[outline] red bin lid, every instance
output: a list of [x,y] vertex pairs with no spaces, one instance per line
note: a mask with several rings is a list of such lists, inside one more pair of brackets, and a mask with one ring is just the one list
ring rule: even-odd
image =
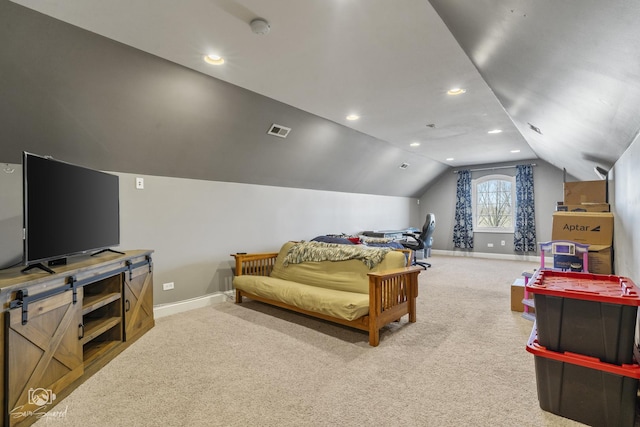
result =
[[630,278],[619,276],[554,270],[550,269],[539,269],[526,285],[526,290],[531,293],[555,296],[574,299],[587,300],[625,305],[640,306],[640,290]]
[[538,342],[536,325],[534,324],[533,330],[527,343],[526,350],[536,356],[542,357],[588,368],[628,377],[636,379],[640,379],[640,365],[635,361],[631,364],[626,364],[618,365],[602,362],[597,358],[575,353],[567,352],[556,352],[549,350]]

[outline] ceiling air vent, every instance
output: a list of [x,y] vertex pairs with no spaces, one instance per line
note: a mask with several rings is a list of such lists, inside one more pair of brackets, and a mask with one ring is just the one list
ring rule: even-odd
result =
[[277,136],[282,138],[286,138],[288,134],[291,130],[291,128],[286,127],[276,124],[272,124],[267,133],[271,135]]

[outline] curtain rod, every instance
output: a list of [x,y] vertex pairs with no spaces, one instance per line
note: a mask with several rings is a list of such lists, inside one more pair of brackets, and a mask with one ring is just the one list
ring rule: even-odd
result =
[[[519,165],[511,165],[507,166],[502,166],[483,168],[469,169],[470,172],[483,171],[494,170],[503,169],[514,168]],[[538,165],[534,164],[529,164],[529,166],[533,166],[534,167]],[[459,173],[459,170],[454,170],[453,173]],[[522,164],[525,165],[527,164]]]

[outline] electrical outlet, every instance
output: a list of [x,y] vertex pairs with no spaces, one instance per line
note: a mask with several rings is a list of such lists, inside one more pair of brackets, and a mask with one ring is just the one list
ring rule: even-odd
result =
[[487,247],[492,248],[494,247],[494,244],[493,243],[489,243],[488,242]]
[[174,289],[174,282],[168,282],[170,283],[165,283],[161,286],[163,286],[163,290],[170,290]]
[[502,240],[501,242],[501,246],[505,246],[506,244],[505,240]]
[[140,177],[137,177],[136,180],[136,189],[144,189],[144,178]]

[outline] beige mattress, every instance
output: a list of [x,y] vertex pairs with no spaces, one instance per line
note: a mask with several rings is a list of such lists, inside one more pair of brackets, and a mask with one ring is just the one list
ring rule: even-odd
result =
[[369,298],[367,294],[357,292],[339,291],[316,286],[312,286],[273,277],[244,275],[235,277],[233,281],[235,288],[266,298],[292,305],[302,309],[327,315],[351,321],[369,313]]

